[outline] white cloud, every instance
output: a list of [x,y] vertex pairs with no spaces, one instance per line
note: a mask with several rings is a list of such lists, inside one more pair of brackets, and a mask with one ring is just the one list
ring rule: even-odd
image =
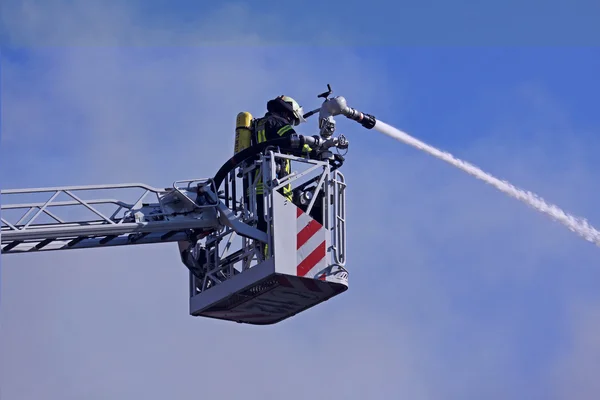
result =
[[563,398],[593,399],[597,397],[600,386],[594,372],[599,367],[600,343],[598,336],[600,321],[599,311],[600,300],[597,295],[575,295],[565,306],[565,325],[569,327],[565,333],[565,344],[552,364],[552,377],[554,381],[553,388],[558,397]]

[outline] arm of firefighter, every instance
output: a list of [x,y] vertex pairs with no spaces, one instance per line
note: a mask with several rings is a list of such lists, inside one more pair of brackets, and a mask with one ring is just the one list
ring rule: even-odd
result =
[[[279,129],[277,133],[280,136],[288,135],[297,134],[297,133],[291,125],[285,125],[285,126]],[[302,152],[306,153],[310,153],[313,149],[307,144],[305,144],[302,149]]]

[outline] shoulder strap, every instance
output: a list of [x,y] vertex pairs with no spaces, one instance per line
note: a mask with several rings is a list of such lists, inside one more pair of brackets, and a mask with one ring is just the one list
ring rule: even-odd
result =
[[264,125],[264,118],[254,118],[251,123],[251,145],[255,145],[258,144],[257,135],[259,128],[260,125]]

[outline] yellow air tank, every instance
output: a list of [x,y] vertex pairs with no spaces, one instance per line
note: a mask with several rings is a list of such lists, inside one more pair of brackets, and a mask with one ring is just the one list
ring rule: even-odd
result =
[[240,112],[237,116],[236,120],[235,139],[234,151],[234,155],[243,150],[250,147],[251,141],[251,133],[252,115],[248,112]]

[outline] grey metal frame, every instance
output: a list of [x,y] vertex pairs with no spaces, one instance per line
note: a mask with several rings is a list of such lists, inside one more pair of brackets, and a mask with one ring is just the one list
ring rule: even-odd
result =
[[333,194],[333,217],[332,238],[333,256],[336,263],[340,266],[346,266],[346,208],[345,195],[346,185],[344,176],[338,171],[334,171],[334,177],[332,178]]
[[[262,177],[264,191],[263,200],[267,230],[265,240],[257,240],[247,237],[242,237],[242,243],[227,255],[220,253],[221,242],[225,241],[224,247],[229,251],[231,240],[225,238],[237,235],[237,229],[229,229],[211,234],[196,244],[195,252],[200,251],[212,252],[213,256],[202,279],[190,274],[190,297],[196,296],[236,275],[259,265],[265,261],[262,251],[265,243],[269,244],[269,256],[272,256],[273,242],[273,233],[271,229],[273,219],[272,194],[290,183],[293,187],[302,179],[316,180],[317,186],[306,212],[310,213],[321,190],[324,194],[323,201],[324,225],[332,234],[331,246],[332,260],[338,266],[343,268],[345,264],[346,243],[345,182],[343,174],[338,171],[332,171],[329,162],[284,154],[271,149],[260,155],[258,159],[251,163],[239,166],[233,184],[243,187],[242,183],[245,177],[248,183],[248,203],[242,193],[239,199],[229,199],[241,205],[237,213],[241,223],[251,227],[257,223],[256,185],[255,178],[256,174]],[[301,172],[293,171],[281,180],[277,179],[276,164],[278,160],[290,160],[294,165],[303,164],[308,168]]]
[[[172,188],[160,189],[141,183],[106,185],[67,186],[43,188],[2,190],[2,227],[1,232],[2,254],[101,247],[168,242],[179,242],[181,249],[192,250],[193,258],[198,259],[198,252],[212,250],[212,256],[204,277],[200,280],[190,273],[190,291],[193,296],[263,262],[265,258],[263,254],[264,244],[269,244],[269,253],[273,248],[271,225],[273,219],[272,194],[290,183],[295,188],[305,177],[316,184],[315,192],[308,205],[307,213],[311,212],[317,198],[323,198],[324,225],[332,233],[331,248],[334,263],[342,267],[345,263],[346,244],[345,227],[345,183],[343,175],[338,171],[332,171],[328,162],[289,155],[269,150],[250,165],[240,165],[233,181],[224,183],[243,187],[244,178],[248,181],[249,196],[241,195],[239,199],[230,199],[240,206],[228,207],[220,200],[212,179],[183,180],[174,182]],[[85,200],[78,192],[122,190],[140,189],[143,193],[131,204],[118,199],[101,196]],[[267,233],[257,230],[256,171],[264,183],[264,217],[267,222]],[[304,164],[307,168],[303,172],[293,171],[282,179],[277,179],[276,164],[278,160],[288,160],[297,165]],[[56,214],[58,209],[68,210],[83,206],[95,216],[67,221]],[[9,200],[12,195],[45,194],[50,196],[46,201],[14,203]],[[23,215],[12,222],[5,216],[5,211],[23,210]],[[203,204],[194,199],[198,187],[202,187]],[[108,205],[114,207],[113,213],[103,213],[98,207]],[[71,201],[55,201],[62,194],[69,196]],[[42,214],[47,216],[54,222],[46,223],[40,222]],[[235,238],[241,242],[236,246],[232,242]],[[323,197],[316,196],[321,192],[325,193]]]
[[[218,205],[218,200],[199,205],[177,184],[196,182],[201,186],[206,186],[209,193],[214,184],[210,178],[174,182],[173,189],[160,189],[141,183],[106,185],[69,186],[41,188],[2,190],[2,227],[1,231],[2,253],[7,254],[28,251],[41,251],[135,244],[178,241],[185,237],[185,231],[192,229],[202,229],[213,230],[219,228],[220,224],[215,215],[203,212],[208,208],[215,209]],[[76,192],[90,191],[125,190],[140,189],[144,192],[132,203],[127,203],[119,199],[103,198],[85,200]],[[162,201],[174,192],[191,207],[191,215],[178,219],[166,210]],[[81,205],[93,214],[95,218],[82,218],[67,222],[51,211],[60,208],[72,212]],[[46,202],[11,203],[10,196],[52,193]],[[16,221],[9,221],[4,215],[7,210],[23,210],[24,214]],[[98,207],[103,205],[110,205],[116,208],[110,215],[106,215]],[[54,201],[60,194],[65,194],[74,199],[69,201]],[[40,223],[40,215],[46,215],[52,219],[53,223]],[[157,199],[155,203],[143,204],[146,199],[153,196]],[[149,209],[155,211],[151,213],[144,212]],[[118,216],[122,210],[124,215]]]

